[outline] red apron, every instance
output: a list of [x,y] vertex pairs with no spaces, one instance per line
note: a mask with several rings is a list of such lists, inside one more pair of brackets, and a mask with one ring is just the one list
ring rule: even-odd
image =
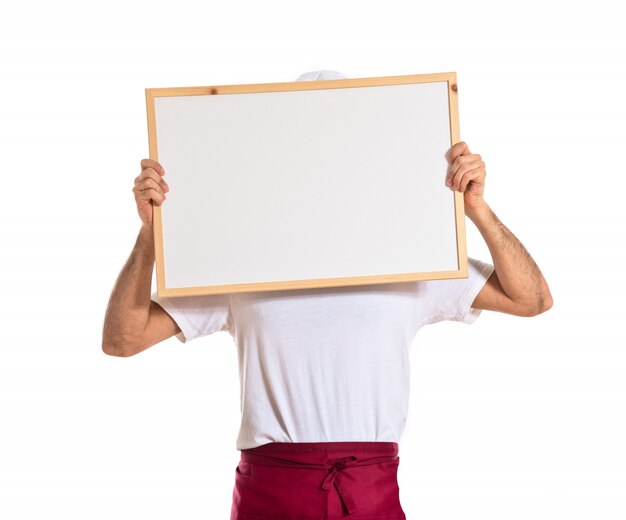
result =
[[334,442],[300,443],[272,442],[254,448],[241,450],[241,460],[236,469],[235,483],[230,520],[330,520],[343,518],[369,520],[407,520],[399,500],[399,487],[397,481],[397,470],[399,465],[398,444],[394,442]]

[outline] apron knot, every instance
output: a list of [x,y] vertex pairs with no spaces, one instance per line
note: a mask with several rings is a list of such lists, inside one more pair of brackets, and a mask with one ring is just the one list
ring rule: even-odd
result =
[[357,508],[354,500],[351,494],[345,488],[337,478],[338,472],[348,467],[357,463],[357,456],[350,456],[333,463],[330,467],[327,474],[324,479],[321,486],[324,490],[329,491],[333,486],[336,487],[338,492],[348,511],[348,514],[355,512]]

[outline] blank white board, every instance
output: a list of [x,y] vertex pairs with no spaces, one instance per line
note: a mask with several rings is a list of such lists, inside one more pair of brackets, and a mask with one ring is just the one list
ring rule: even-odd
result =
[[444,185],[448,165],[445,154],[458,138],[458,123],[456,73],[300,82],[161,89],[146,89],[151,157],[163,165],[170,190],[163,205],[154,207],[154,220],[158,295],[173,296],[382,283],[467,276],[462,195]]

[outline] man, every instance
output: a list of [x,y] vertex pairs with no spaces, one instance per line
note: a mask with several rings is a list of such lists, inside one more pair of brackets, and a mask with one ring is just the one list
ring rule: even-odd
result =
[[[161,299],[150,289],[154,259],[152,204],[163,204],[169,189],[160,163],[145,158],[133,189],[142,225],[135,247],[116,283],[106,312],[102,348],[107,355],[132,356],[174,335],[183,343],[219,331],[228,331],[236,342],[239,360],[242,422],[236,444],[242,459],[237,467],[231,520],[250,518],[333,518],[356,513],[370,518],[404,518],[397,485],[398,447],[408,412],[409,378],[408,347],[421,327],[445,319],[473,323],[483,309],[521,316],[535,316],[552,307],[552,296],[541,272],[521,243],[498,219],[483,198],[486,172],[481,156],[472,152],[464,141],[447,150],[448,168],[445,185],[463,193],[466,215],[474,222],[488,245],[494,265],[469,258],[468,279],[439,280],[311,289],[252,292]],[[299,76],[298,81],[346,78],[335,71],[314,71]]]

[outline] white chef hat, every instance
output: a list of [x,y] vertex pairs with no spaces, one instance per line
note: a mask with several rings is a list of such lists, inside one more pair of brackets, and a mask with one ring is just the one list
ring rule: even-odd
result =
[[295,81],[305,81],[328,80],[343,79],[347,79],[346,76],[337,71],[327,70],[321,70],[315,71],[306,72],[300,75]]

